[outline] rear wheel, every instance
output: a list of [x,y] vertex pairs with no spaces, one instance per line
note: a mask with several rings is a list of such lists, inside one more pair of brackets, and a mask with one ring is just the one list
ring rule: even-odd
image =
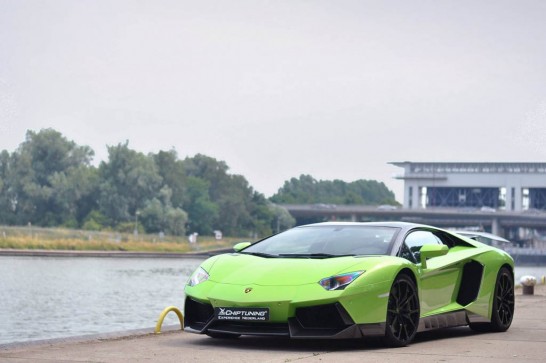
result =
[[405,346],[412,341],[418,329],[420,310],[417,290],[415,284],[411,278],[402,274],[397,277],[392,286],[390,291],[387,310],[386,323],[386,328],[384,341],[388,346],[399,347]]
[[513,318],[515,305],[514,301],[515,297],[514,292],[514,283],[513,276],[509,269],[503,266],[498,272],[494,293],[492,308],[491,319],[491,323],[470,324],[470,326],[473,330],[480,331],[485,331],[502,332],[507,330],[510,326]]

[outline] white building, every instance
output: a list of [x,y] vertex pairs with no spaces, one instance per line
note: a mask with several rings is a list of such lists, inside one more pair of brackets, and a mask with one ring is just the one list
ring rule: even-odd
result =
[[461,162],[406,162],[391,162],[390,164],[404,168],[404,174],[396,178],[404,180],[404,207],[410,209],[434,207],[463,208],[480,208],[488,210],[499,209],[518,212],[529,209],[546,210],[546,163],[530,162],[514,162],[510,163],[484,162],[469,163]]

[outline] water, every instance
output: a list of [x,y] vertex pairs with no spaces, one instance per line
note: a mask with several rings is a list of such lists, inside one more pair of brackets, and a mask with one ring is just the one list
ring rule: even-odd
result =
[[515,280],[516,284],[519,283],[521,277],[524,276],[529,275],[533,276],[537,278],[537,282],[539,282],[542,276],[546,276],[546,266],[516,266],[515,271]]
[[[183,288],[189,276],[201,261],[194,259],[168,259],[102,258],[0,257],[0,344],[15,342],[83,335],[154,327],[160,314],[165,307],[172,305],[182,308],[184,297]],[[163,324],[179,324],[175,313],[169,313]]]
[[[0,257],[0,344],[45,339],[93,334],[154,327],[161,311],[166,307],[172,305],[182,308],[184,299],[183,288],[189,276],[202,261],[193,259],[164,259],[104,258]],[[538,278],[546,275],[546,266],[540,267],[516,267],[516,282],[522,275],[532,275]],[[173,313],[169,313],[163,325],[178,324],[177,316]]]

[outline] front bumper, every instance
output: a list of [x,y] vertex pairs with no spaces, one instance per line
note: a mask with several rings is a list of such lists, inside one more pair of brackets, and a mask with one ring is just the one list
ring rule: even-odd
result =
[[302,307],[295,308],[295,315],[282,322],[264,322],[230,321],[220,320],[215,317],[214,308],[210,304],[197,301],[187,296],[185,304],[185,319],[184,326],[186,331],[201,334],[222,334],[268,336],[299,338],[318,338],[341,339],[360,338],[366,336],[376,336],[383,335],[385,331],[385,323],[356,324],[342,305],[338,302],[328,304]]

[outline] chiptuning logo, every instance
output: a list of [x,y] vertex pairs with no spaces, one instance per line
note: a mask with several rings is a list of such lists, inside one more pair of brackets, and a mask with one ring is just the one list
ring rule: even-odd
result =
[[265,317],[267,313],[265,310],[261,311],[249,310],[237,310],[219,307],[218,317],[239,317],[243,318],[250,317]]

